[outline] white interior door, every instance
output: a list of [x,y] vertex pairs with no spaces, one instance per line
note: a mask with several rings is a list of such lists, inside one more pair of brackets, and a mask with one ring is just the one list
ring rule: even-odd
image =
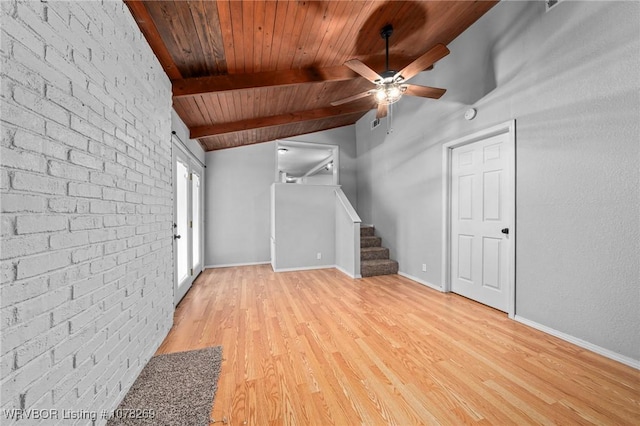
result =
[[512,146],[509,142],[509,133],[502,133],[471,143],[453,148],[451,155],[451,241],[450,264],[451,290],[459,294],[508,313],[511,294],[509,286],[510,273],[511,241],[509,235],[514,199],[514,194],[509,181],[513,175],[511,171]]
[[202,270],[203,247],[202,234],[203,190],[202,186],[203,178],[203,172],[201,166],[191,159],[182,148],[174,144],[173,154],[174,176],[174,237],[175,271],[174,305],[177,305],[189,289],[195,278]]

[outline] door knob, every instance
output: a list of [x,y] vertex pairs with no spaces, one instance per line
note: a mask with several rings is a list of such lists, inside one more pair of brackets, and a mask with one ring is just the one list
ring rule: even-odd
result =
[[182,237],[179,235],[174,235],[174,237],[173,235],[174,239],[179,239]]
[[501,231],[503,234],[508,235],[509,233],[509,228],[503,228]]

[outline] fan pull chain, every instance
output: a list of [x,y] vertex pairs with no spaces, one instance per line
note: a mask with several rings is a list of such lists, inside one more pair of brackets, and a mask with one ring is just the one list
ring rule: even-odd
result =
[[394,106],[393,104],[389,104],[388,106],[387,123],[387,134],[391,134],[393,131],[392,123],[393,115],[393,111],[392,113]]

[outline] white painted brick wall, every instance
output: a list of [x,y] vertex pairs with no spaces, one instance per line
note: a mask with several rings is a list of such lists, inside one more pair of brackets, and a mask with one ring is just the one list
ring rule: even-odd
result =
[[[7,410],[26,409],[86,410],[98,413],[115,408],[171,327],[173,310],[171,151],[171,85],[123,2],[118,1],[48,2],[1,0],[1,82],[0,209],[1,215],[0,280],[0,424],[14,424]],[[69,424],[70,420],[29,422],[29,424]],[[91,424],[83,419],[74,424]],[[105,424],[99,417],[95,424]]]

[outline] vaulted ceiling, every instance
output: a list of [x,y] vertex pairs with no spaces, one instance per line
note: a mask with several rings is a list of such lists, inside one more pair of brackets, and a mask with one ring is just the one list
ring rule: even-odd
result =
[[192,138],[197,139],[206,151],[263,142],[353,124],[375,105],[370,97],[338,106],[330,106],[331,102],[372,88],[372,84],[343,65],[349,59],[358,58],[376,71],[384,71],[385,44],[379,32],[384,25],[393,24],[394,32],[390,39],[390,68],[398,71],[438,43],[447,45],[498,2],[492,1],[289,1],[188,0],[146,1],[124,0],[172,83],[174,108],[189,129]]

